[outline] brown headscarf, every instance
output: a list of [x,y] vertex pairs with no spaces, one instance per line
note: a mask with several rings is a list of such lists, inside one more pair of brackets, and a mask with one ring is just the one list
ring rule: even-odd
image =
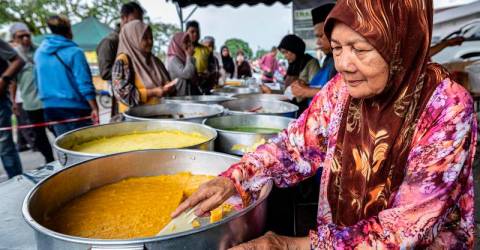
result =
[[364,99],[348,98],[339,132],[330,181],[328,185],[328,200],[331,207],[333,222],[342,226],[350,226],[363,219],[377,215],[382,210],[389,207],[404,177],[412,136],[419,117],[437,86],[448,75],[441,66],[429,63],[428,54],[431,40],[433,11],[432,0],[340,0],[327,19],[325,29],[327,36],[331,36],[335,22],[342,22],[363,36],[377,49],[388,64],[390,70],[388,83],[384,91],[375,97]]
[[161,61],[151,53],[147,54],[142,53],[140,46],[143,37],[149,26],[138,20],[134,20],[129,22],[122,27],[119,37],[119,45],[117,54],[126,54],[129,58],[131,64],[132,64],[134,72],[138,75],[147,89],[165,85],[170,79],[167,70]]

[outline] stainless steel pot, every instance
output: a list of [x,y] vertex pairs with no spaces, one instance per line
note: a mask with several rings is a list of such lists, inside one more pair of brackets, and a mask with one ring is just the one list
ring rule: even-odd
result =
[[246,94],[257,93],[261,93],[261,89],[258,87],[254,87],[242,86],[236,87],[230,86],[226,86],[224,87],[219,89],[215,89],[210,92],[215,95],[227,96],[231,97],[238,94]]
[[170,103],[192,103],[211,104],[217,104],[225,101],[234,100],[235,98],[230,97],[226,96],[210,95],[192,95],[194,96],[189,96],[171,97],[165,98],[165,102]]
[[[248,114],[254,114],[271,115],[282,116],[286,117],[295,118],[299,108],[293,104],[281,101],[266,100],[256,99],[245,99],[241,99],[229,101],[220,104],[229,111],[225,111],[229,114],[235,115]],[[257,112],[250,112],[254,110],[257,110]]]
[[48,214],[54,211],[70,200],[95,188],[116,182],[129,177],[153,176],[188,171],[194,174],[203,174],[216,175],[224,171],[232,164],[238,161],[237,157],[212,152],[189,150],[148,150],[118,154],[90,160],[59,171],[37,184],[27,195],[23,203],[22,212],[26,221],[35,231],[37,246],[38,250],[49,249],[69,249],[73,250],[102,249],[226,249],[237,244],[261,235],[264,231],[266,215],[266,198],[270,192],[272,186],[271,182],[264,186],[259,199],[246,208],[225,218],[221,221],[188,231],[164,236],[126,240],[107,240],[84,238],[66,235],[50,230],[42,225],[43,218]]
[[134,132],[141,132],[165,130],[179,130],[185,132],[194,132],[199,133],[207,137],[209,139],[203,143],[188,147],[188,148],[206,150],[213,150],[214,146],[214,141],[217,136],[217,132],[213,129],[204,125],[190,122],[170,121],[156,121],[152,122],[127,122],[115,123],[97,126],[92,126],[83,128],[66,133],[58,137],[54,143],[54,148],[60,162],[63,166],[67,166],[97,157],[104,156],[104,154],[100,154],[84,153],[72,150],[73,146],[99,138],[106,138],[118,135],[130,134]]
[[232,96],[239,99],[249,98],[252,99],[266,100],[283,101],[285,101],[287,102],[291,100],[286,96],[281,94],[240,94]]
[[214,128],[218,131],[218,136],[215,142],[215,151],[242,156],[245,152],[239,148],[250,147],[264,139],[265,141],[277,135],[277,133],[255,133],[232,131],[227,129],[239,127],[248,127],[265,128],[278,129],[282,130],[286,128],[290,122],[295,119],[277,116],[259,115],[234,115],[232,116],[227,116],[205,119],[204,124]]
[[172,120],[187,121],[201,123],[206,118],[218,116],[222,115],[224,111],[223,107],[219,105],[211,105],[195,103],[161,103],[163,104],[151,105],[145,105],[131,108],[123,114],[127,121],[141,121],[164,120]]

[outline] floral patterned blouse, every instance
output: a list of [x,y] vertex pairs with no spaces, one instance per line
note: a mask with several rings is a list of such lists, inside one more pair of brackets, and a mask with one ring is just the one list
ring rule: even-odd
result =
[[413,138],[404,180],[396,194],[392,194],[393,202],[376,216],[360,221],[353,226],[343,227],[334,224],[327,197],[329,180],[336,141],[342,115],[348,95],[346,87],[341,75],[337,75],[317,95],[308,109],[284,131],[264,145],[258,147],[256,151],[245,155],[240,162],[234,165],[221,175],[233,180],[237,189],[245,204],[256,198],[261,188],[267,181],[272,180],[279,187],[291,186],[315,174],[317,169],[323,168],[320,190],[317,220],[318,228],[310,233],[311,249],[411,249],[415,248],[442,249],[469,249],[473,247],[474,233],[474,208],[472,163],[475,150],[477,127],[472,98],[464,88],[448,79],[439,84],[419,119]]

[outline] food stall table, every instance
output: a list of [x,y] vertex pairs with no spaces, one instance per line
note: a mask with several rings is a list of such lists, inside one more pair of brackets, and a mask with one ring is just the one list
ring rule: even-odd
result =
[[27,193],[34,187],[37,182],[59,170],[61,167],[58,162],[54,162],[37,169],[15,177],[10,179],[7,181],[0,183],[0,249],[36,249],[36,243],[33,229],[25,223],[22,213],[22,204]]

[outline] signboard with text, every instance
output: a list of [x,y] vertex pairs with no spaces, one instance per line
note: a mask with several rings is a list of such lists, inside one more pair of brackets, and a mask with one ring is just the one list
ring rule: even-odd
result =
[[307,50],[315,50],[316,47],[315,42],[315,38],[313,30],[313,25],[312,21],[311,10],[316,7],[326,3],[335,2],[331,0],[293,0],[293,9],[292,7],[293,15],[293,33],[302,38],[306,42],[307,46]]

